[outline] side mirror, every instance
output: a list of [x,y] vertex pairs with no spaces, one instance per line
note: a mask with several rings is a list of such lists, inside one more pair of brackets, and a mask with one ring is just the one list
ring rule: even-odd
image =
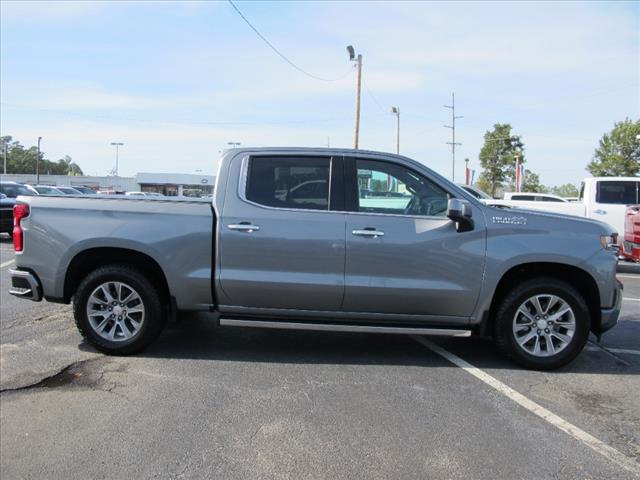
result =
[[457,223],[457,232],[463,232],[473,230],[474,224],[472,217],[472,209],[470,203],[464,199],[453,198],[448,201],[447,217]]

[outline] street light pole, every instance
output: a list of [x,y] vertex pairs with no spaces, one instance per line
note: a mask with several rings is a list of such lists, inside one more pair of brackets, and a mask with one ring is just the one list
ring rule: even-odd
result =
[[37,145],[37,149],[36,168],[36,185],[39,185],[39,167],[40,153],[40,149],[42,137],[38,137]]
[[116,178],[118,175],[119,152],[119,146],[124,146],[124,143],[120,142],[111,142],[111,145],[116,147],[116,154],[115,173]]
[[399,154],[400,144],[400,111],[399,107],[393,106],[392,105],[391,110],[391,111],[396,117],[396,153]]
[[7,158],[8,142],[6,141],[4,142],[3,143],[3,155],[4,171],[5,176],[7,173]]
[[358,150],[359,146],[360,115],[361,93],[362,60],[362,55],[358,54],[356,58],[355,53],[353,46],[349,45],[347,49],[351,61],[355,61],[357,68],[356,91],[356,102],[355,106],[356,110],[355,115],[355,129],[354,148]]

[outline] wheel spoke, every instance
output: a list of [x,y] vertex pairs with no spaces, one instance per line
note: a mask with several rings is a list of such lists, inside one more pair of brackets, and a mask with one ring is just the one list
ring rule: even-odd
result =
[[535,321],[533,317],[523,305],[518,309],[517,313],[518,313],[524,316],[528,321],[527,323],[520,323],[520,325],[526,325],[535,323]]
[[[108,281],[96,287],[87,300],[86,311],[89,325],[95,333],[104,339],[114,342],[119,342],[131,339],[137,335],[144,324],[146,311],[140,294],[126,283],[118,281]],[[133,304],[132,308],[128,308],[127,304]]]
[[560,322],[562,317],[567,313],[572,311],[571,307],[567,306],[564,306],[559,309],[555,314],[549,317],[549,319],[555,322]]
[[539,315],[543,313],[543,310],[539,300],[541,296],[535,296],[530,299],[530,300],[533,305],[535,310],[537,310],[533,313],[536,315]]
[[555,354],[556,350],[551,337],[549,334],[544,334],[546,349],[548,353]]
[[537,336],[537,334],[535,330],[531,330],[531,331],[522,337],[517,339],[518,343],[522,346],[526,344],[528,342],[533,338]]
[[562,342],[565,343],[569,343],[571,339],[571,337],[567,335],[562,334],[556,331],[552,331],[550,335],[557,338],[558,339]]

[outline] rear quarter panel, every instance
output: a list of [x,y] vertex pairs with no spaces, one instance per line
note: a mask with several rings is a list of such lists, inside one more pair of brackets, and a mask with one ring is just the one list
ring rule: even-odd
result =
[[65,276],[70,263],[76,255],[89,249],[101,247],[124,248],[143,253],[154,259],[164,272],[171,294],[175,297],[178,308],[190,310],[206,309],[212,303],[211,286],[211,262],[213,220],[210,203],[204,202],[118,198],[100,198],[42,197],[21,197],[22,201],[31,205],[29,217],[22,222],[25,233],[25,250],[15,256],[17,266],[34,270],[41,280],[44,294],[51,297],[62,298]]

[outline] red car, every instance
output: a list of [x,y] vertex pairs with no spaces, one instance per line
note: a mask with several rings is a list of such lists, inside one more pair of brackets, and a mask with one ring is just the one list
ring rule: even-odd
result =
[[622,255],[626,258],[633,261],[640,262],[640,205],[633,205],[628,207],[627,207],[625,215],[625,228]]

